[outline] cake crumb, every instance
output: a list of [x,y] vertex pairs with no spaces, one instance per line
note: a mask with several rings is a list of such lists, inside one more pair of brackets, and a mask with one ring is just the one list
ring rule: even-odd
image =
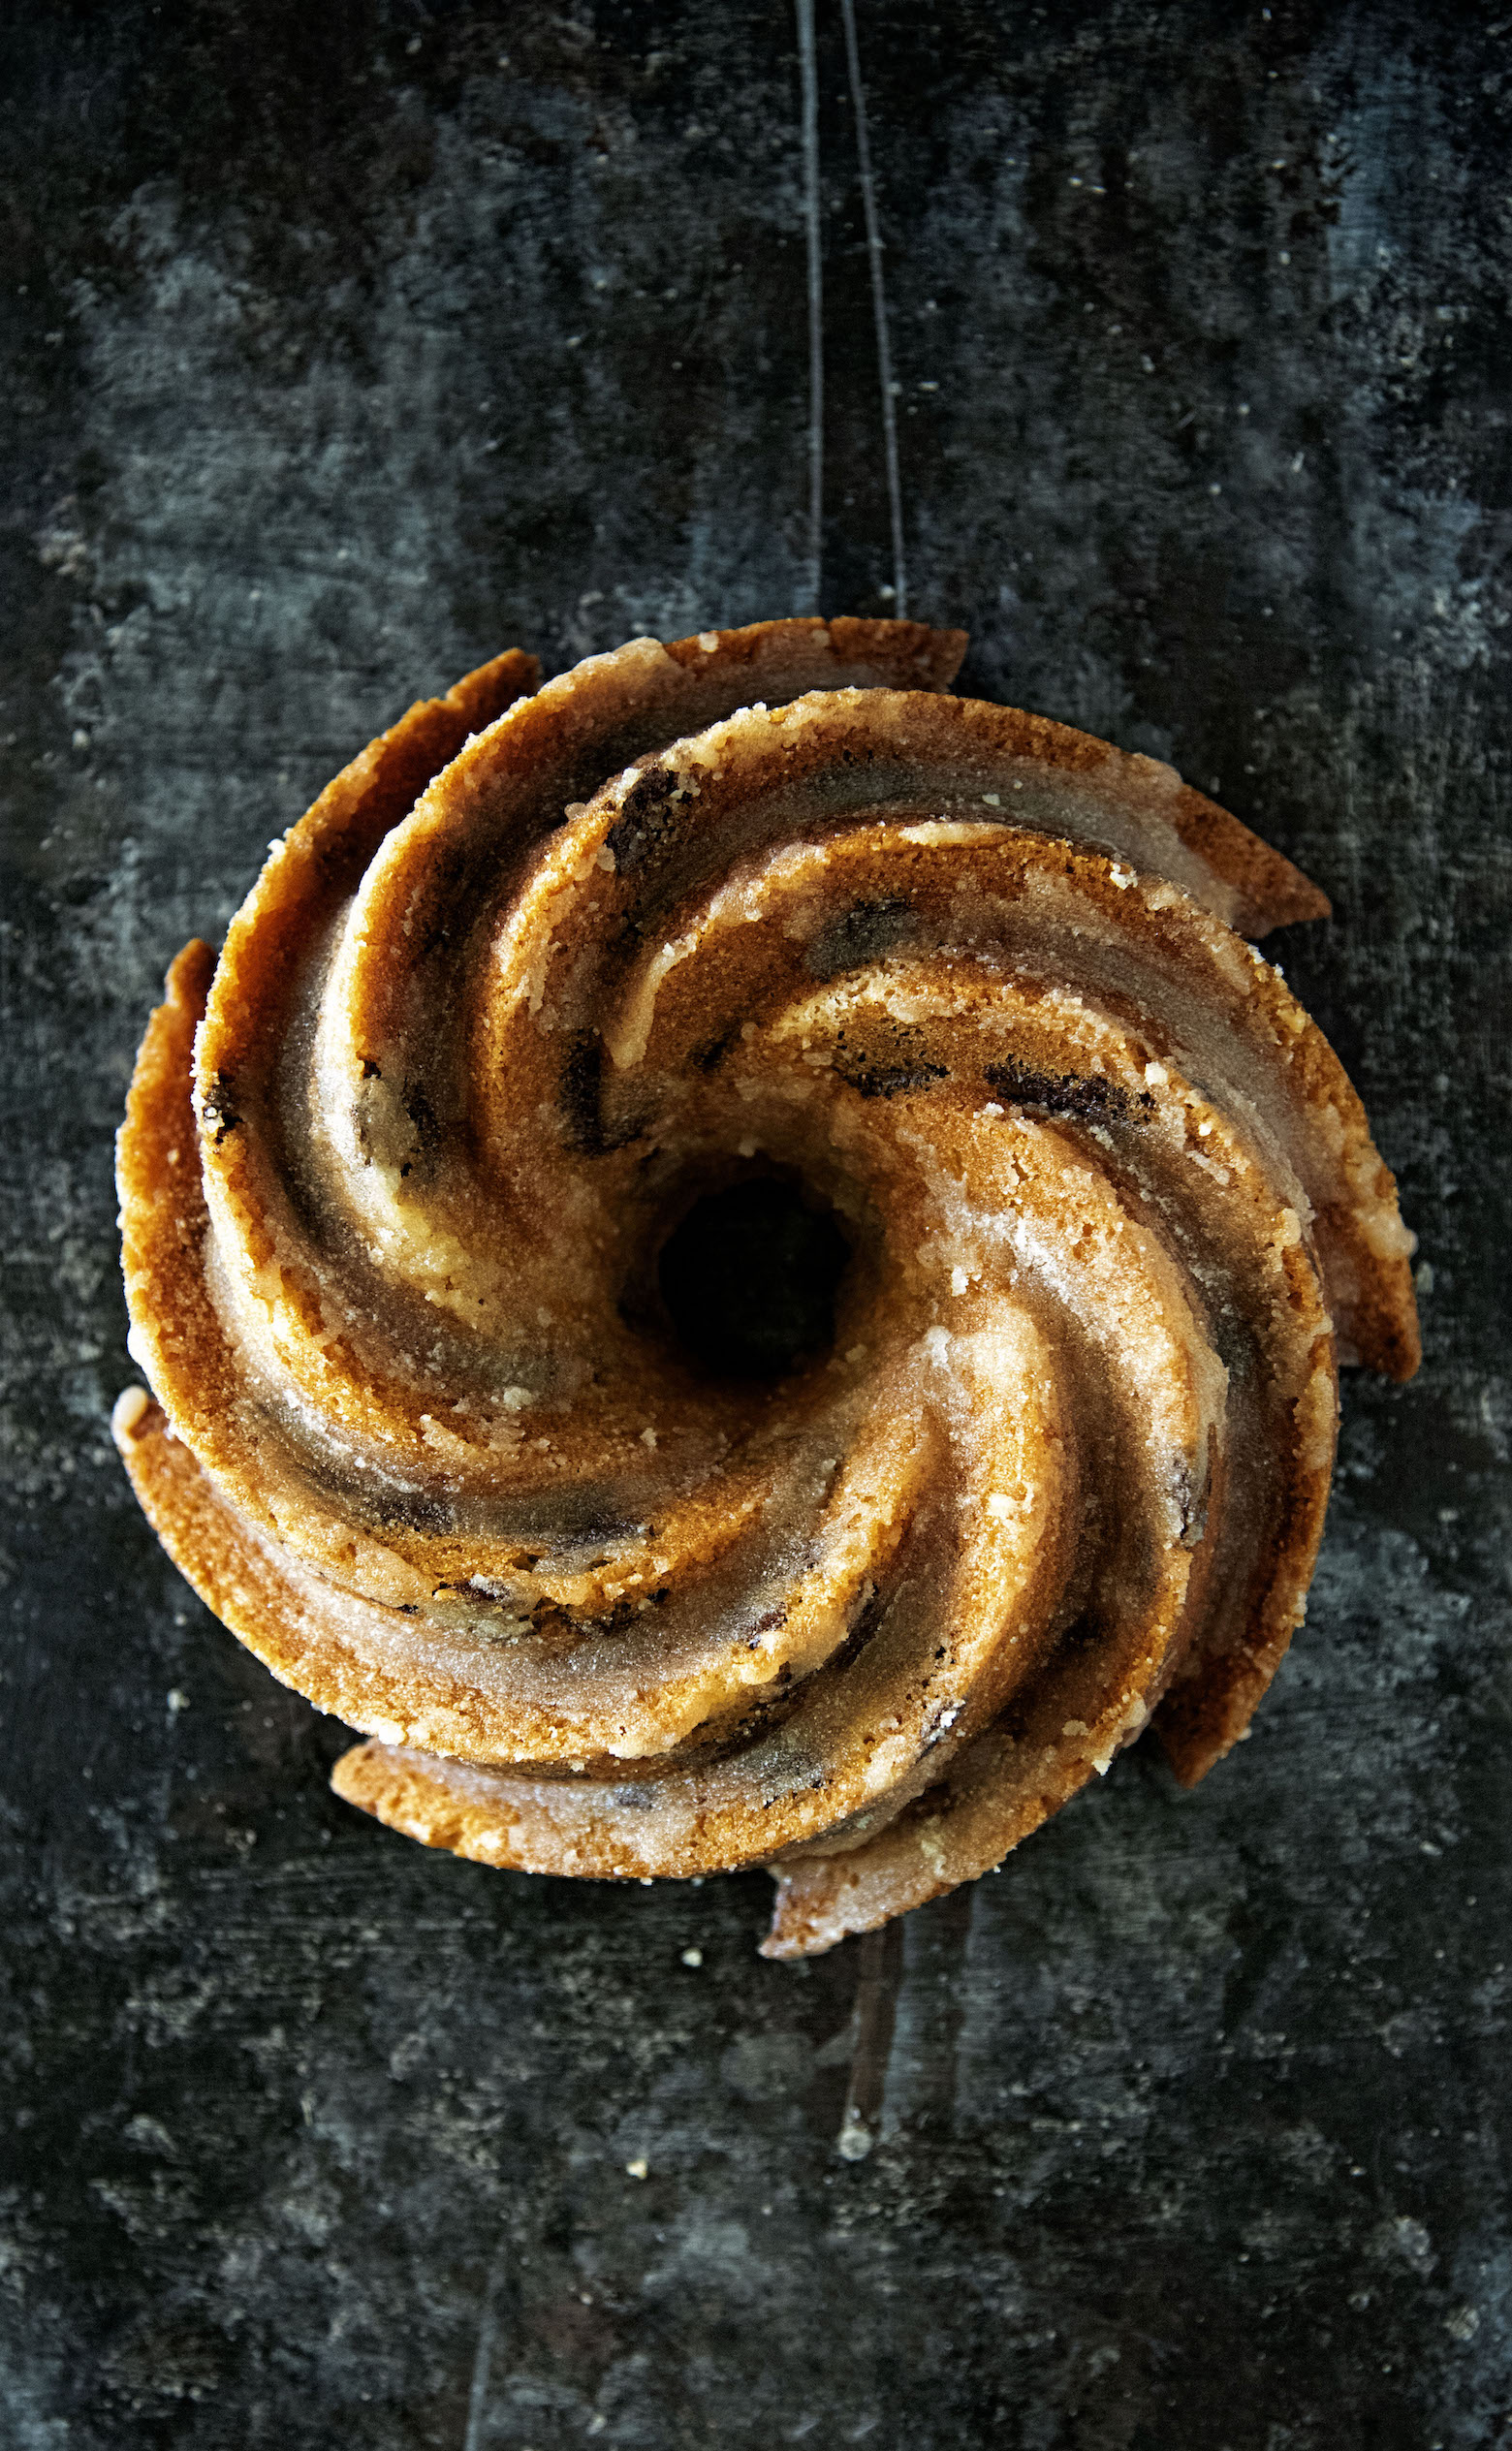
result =
[[151,1399],[146,1390],[138,1385],[124,1390],[116,1399],[111,1413],[111,1429],[117,1437],[133,1437],[143,1416],[150,1407]]

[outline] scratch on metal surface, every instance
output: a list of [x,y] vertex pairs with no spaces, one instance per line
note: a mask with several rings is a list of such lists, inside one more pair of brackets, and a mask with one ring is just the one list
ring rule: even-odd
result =
[[951,2128],[956,2118],[961,2070],[961,2038],[971,1989],[972,1934],[977,1889],[967,1883],[903,1920],[903,1964],[888,2075],[893,2118],[937,2133]]
[[795,0],[802,92],[802,123],[808,331],[809,401],[808,439],[808,563],[804,610],[811,614],[821,612],[824,448],[824,384],[823,286],[817,63],[814,23],[814,0]]
[[499,2305],[506,2258],[506,2244],[501,2240],[491,2260],[485,2285],[469,2392],[462,2451],[483,2451],[493,2351],[497,2336]]
[[864,2159],[871,2151],[881,2120],[902,1963],[901,1926],[897,1919],[859,1940],[857,1992],[853,2016],[853,2046],[849,2087],[836,2144],[842,2159]]
[[841,0],[849,82],[852,102],[870,274],[892,540],[894,611],[898,618],[906,617],[907,586],[895,388],[885,295],[884,249],[879,225],[861,68],[854,0]]

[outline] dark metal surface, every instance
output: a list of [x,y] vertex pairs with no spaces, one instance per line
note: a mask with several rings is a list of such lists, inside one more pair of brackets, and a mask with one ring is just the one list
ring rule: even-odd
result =
[[[9,1296],[4,2014],[0,2436],[22,2451],[154,2446],[740,2446],[791,2441],[1062,2451],[1446,2451],[1509,2441],[1506,1258],[1509,50],[1490,13],[1380,7],[895,5],[814,0],[806,189],[801,3],[544,7],[30,4],[4,13],[6,1058]],[[758,1963],[765,1879],[642,1890],[547,1885],[431,1856],[347,1811],[324,1788],[341,1733],[272,1683],[184,1590],[136,1512],[105,1430],[125,1359],[110,1153],[135,1043],[169,956],[226,923],[273,835],[375,728],[507,643],[560,665],[625,638],[804,608],[813,583],[811,340],[823,338],[821,604],[970,624],[966,683],[1169,758],[1301,860],[1337,901],[1281,958],[1354,1072],[1423,1243],[1428,1365],[1410,1389],[1350,1383],[1336,1506],[1309,1619],[1248,1744],[1186,1798],[1143,1746],[981,1886],[806,1967]],[[878,249],[869,251],[851,71],[860,64]],[[824,324],[811,330],[808,234],[818,238]]]

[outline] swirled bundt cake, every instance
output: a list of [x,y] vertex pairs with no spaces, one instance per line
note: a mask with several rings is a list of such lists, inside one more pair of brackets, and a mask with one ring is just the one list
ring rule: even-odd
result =
[[334,1784],[394,1828],[491,1865],[634,1879],[767,1865],[777,1878],[772,1955],[818,1951],[990,1869],[1152,1719],[1180,1778],[1194,1781],[1243,1734],[1303,1612],[1332,1474],[1339,1358],[1406,1377],[1418,1358],[1406,1233],[1358,1099],[1327,1043],[1246,937],[1327,908],[1298,870],[1163,767],[1024,713],[948,695],[964,639],[909,623],[785,621],[596,656],[541,689],[530,658],[511,653],[409,715],[346,770],[274,850],[217,958],[197,942],[177,959],[142,1049],[118,1154],[133,1350],[151,1386],[121,1398],[116,1435],[143,1507],[189,1582],[275,1675],[364,1734]]

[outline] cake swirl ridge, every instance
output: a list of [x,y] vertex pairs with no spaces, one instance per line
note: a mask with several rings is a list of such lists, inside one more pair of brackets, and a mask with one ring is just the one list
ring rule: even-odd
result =
[[[1180,1777],[1196,1779],[1242,1735],[1304,1609],[1333,1469],[1339,1358],[1408,1376],[1418,1358],[1405,1230],[1356,1095],[1321,1034],[1246,937],[1328,907],[1298,870],[1161,766],[1018,711],[948,695],[965,640],[914,623],[783,621],[598,656],[541,688],[529,657],[507,654],[374,742],[275,848],[220,953],[187,947],[142,1045],[118,1157],[133,1350],[151,1385],[117,1407],[117,1439],[150,1520],[208,1605],[284,1680],[368,1737],[336,1767],[338,1791],[415,1837],[519,1869],[637,1879],[768,1864],[778,1879],[772,1955],[818,1949],[989,1869],[1153,1718]],[[780,1279],[785,1236],[823,1282],[766,1369],[728,1342],[733,1267]],[[691,1340],[681,1270],[713,1267],[713,1346]]]

